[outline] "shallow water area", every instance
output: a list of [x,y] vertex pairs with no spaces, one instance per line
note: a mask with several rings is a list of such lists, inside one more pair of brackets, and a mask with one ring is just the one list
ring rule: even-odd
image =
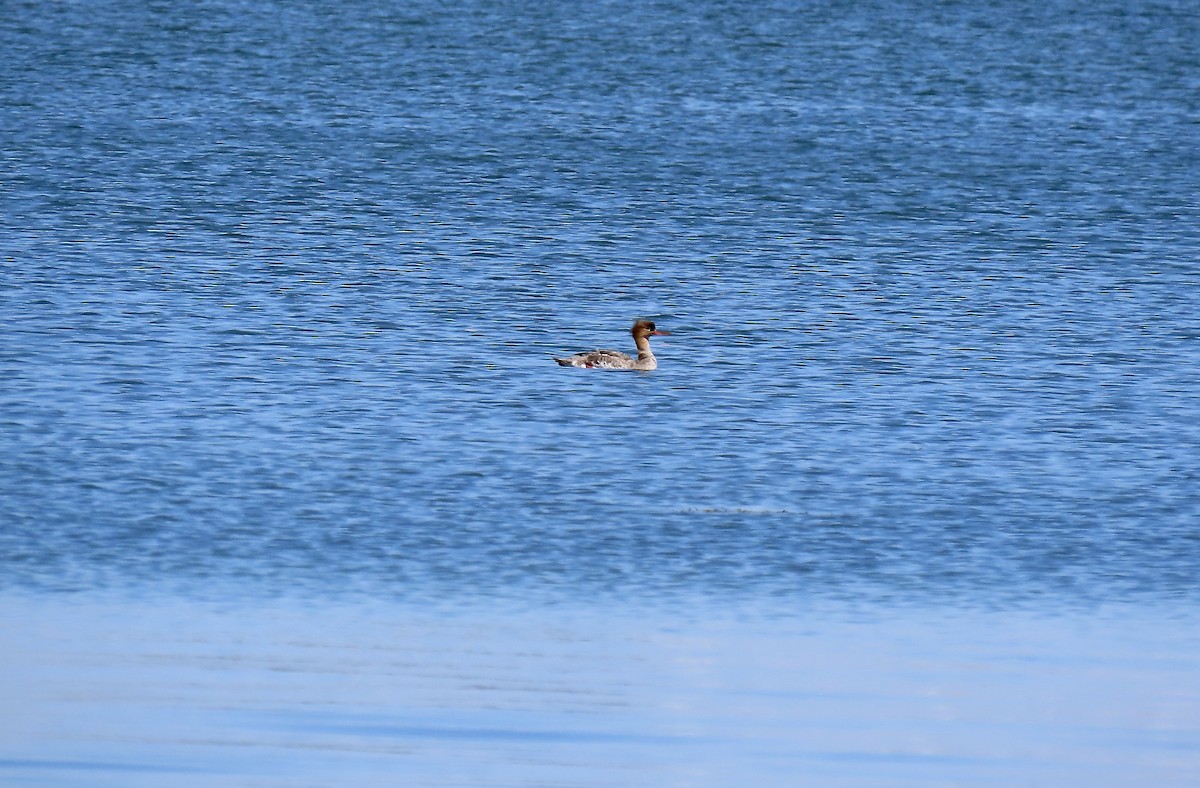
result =
[[0,779],[16,785],[329,785],[726,785],[748,781],[756,785],[1189,785],[1200,776],[1200,637],[1194,619],[1115,610],[1067,619],[1021,614],[817,609],[790,616],[715,615],[701,619],[589,607],[530,610],[276,603],[236,607],[173,602],[8,598],[2,603],[7,637],[0,652],[5,720],[0,727]]

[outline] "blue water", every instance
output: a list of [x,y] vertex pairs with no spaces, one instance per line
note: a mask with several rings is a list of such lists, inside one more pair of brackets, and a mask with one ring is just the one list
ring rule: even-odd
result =
[[[307,1],[7,1],[0,13],[0,674],[0,781],[61,785],[355,784],[754,785],[1194,785],[1200,772],[1196,626],[1200,587],[1200,15],[1188,0],[919,3],[915,0]],[[604,346],[630,351],[629,325],[641,317],[672,333],[654,340],[660,368],[649,374],[563,369],[550,357]]]
[[[0,360],[0,583],[13,590],[161,589],[206,594],[555,599],[736,599],[765,605],[828,598],[1047,608],[1132,600],[1200,601],[1200,200],[1200,19],[1189,2],[967,3],[405,3],[359,2],[14,3],[0,20],[3,236]],[[602,346],[631,350],[628,325],[648,316],[673,335],[656,341],[659,371],[622,376],[557,368],[549,356]]]

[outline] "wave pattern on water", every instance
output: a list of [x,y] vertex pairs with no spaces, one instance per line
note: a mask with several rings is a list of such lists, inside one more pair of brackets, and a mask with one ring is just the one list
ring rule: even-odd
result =
[[[4,295],[0,305],[0,563],[7,586],[67,589],[164,585],[185,590],[406,596],[855,598],[946,599],[981,605],[1060,605],[1134,598],[1195,600],[1200,589],[1200,397],[1197,386],[1200,149],[1196,18],[1180,3],[1055,3],[1011,9],[978,2],[931,10],[908,3],[539,5],[213,2],[165,10],[126,4],[18,4],[0,25],[8,67],[0,80]],[[674,333],[655,342],[661,366],[653,375],[595,375],[554,367],[549,355],[598,345],[628,349],[627,324],[642,315]]]

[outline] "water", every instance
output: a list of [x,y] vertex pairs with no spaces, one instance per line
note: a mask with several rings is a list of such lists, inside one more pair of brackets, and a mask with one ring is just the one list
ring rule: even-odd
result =
[[[1200,319],[1194,292],[1200,280],[1200,21],[1189,3],[1115,1],[926,6],[912,2],[391,3],[390,2],[10,3],[0,18],[0,217],[0,586],[10,603],[74,626],[68,600],[164,600],[200,611],[269,605],[392,605],[394,611],[573,610],[611,631],[601,611],[642,611],[649,628],[673,631],[717,615],[767,621],[781,639],[850,619],[965,614],[1050,617],[1074,632],[1118,609],[1121,627],[1194,618],[1200,598]],[[661,367],[650,375],[560,370],[549,356],[601,346],[629,350],[628,325],[643,316],[673,333],[654,342]],[[729,746],[709,782],[746,767],[749,754]],[[1180,783],[1200,772],[1200,751],[1173,754]],[[968,634],[926,640],[928,652],[957,653]],[[878,780],[850,759],[841,773],[851,784]],[[199,611],[214,642],[234,636]],[[952,764],[938,779],[965,780],[974,770]],[[1089,639],[1044,648],[1077,656]],[[1151,660],[1129,674],[1162,674]]]
[[997,785],[1190,785],[1195,779],[1200,683],[1196,682],[1197,627],[1181,637],[1175,621],[1157,616],[1107,617],[1102,622],[990,613],[807,619],[798,626],[737,621],[720,615],[679,627],[633,610],[516,613],[481,605],[464,616],[365,604],[238,609],[237,614],[141,599],[137,604],[5,603],[6,639],[0,647],[0,699],[8,712],[0,722],[0,769],[9,784],[145,786],[270,785],[689,785],[852,786]]

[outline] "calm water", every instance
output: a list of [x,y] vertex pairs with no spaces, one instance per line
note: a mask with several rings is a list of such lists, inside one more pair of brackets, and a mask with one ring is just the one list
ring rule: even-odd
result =
[[[321,604],[629,606],[682,622],[723,606],[785,619],[803,610],[985,610],[1075,616],[1113,605],[1193,617],[1200,597],[1200,16],[1191,2],[607,2],[63,2],[5,2],[0,38],[0,590],[25,599],[104,594],[226,603],[293,597]],[[639,316],[659,322],[656,373],[618,374],[559,369],[549,356],[601,346],[629,350],[628,325]]]
[[366,604],[239,609],[237,614],[142,599],[136,606],[2,602],[6,638],[0,642],[0,774],[6,785],[129,786],[553,786],[560,788],[626,786],[889,786],[1194,786],[1200,774],[1200,682],[1196,682],[1200,627],[1156,616],[1083,621],[997,613],[871,616],[855,621],[809,618],[797,627],[740,622],[718,615],[699,623],[666,626],[644,611],[477,611],[449,616]]

